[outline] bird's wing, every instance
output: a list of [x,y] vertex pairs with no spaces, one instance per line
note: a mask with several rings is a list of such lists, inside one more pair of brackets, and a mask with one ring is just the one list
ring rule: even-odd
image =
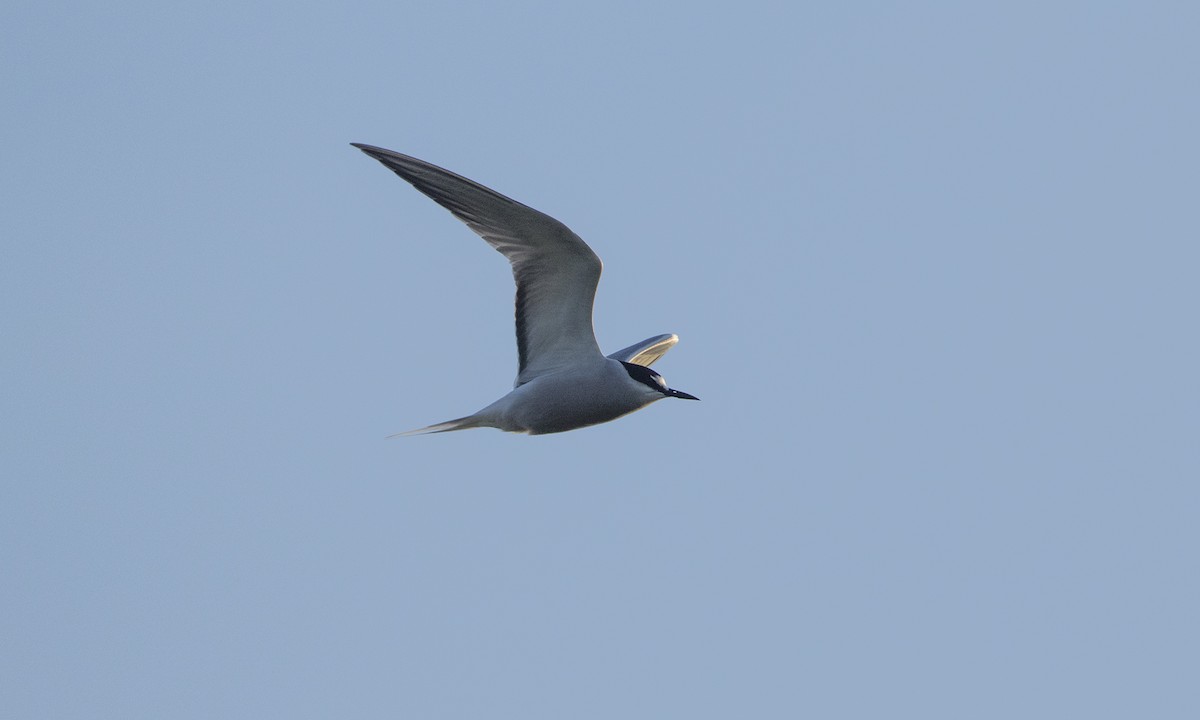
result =
[[592,326],[592,306],[603,263],[586,243],[561,222],[470,180],[426,162],[385,149],[354,143],[355,147],[374,158],[457,217],[510,261],[516,283],[516,329],[519,365],[516,387],[545,372],[600,354]]
[[612,359],[648,367],[660,358],[679,341],[679,337],[673,334],[665,334],[652,337],[608,355]]

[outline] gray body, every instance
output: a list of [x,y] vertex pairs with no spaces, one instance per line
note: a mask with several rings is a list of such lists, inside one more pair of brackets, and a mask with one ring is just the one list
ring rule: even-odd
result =
[[679,340],[674,334],[655,336],[605,357],[598,348],[592,326],[592,304],[603,264],[590,247],[559,221],[472,181],[418,159],[376,147],[354,144],[459,218],[510,261],[516,283],[516,321],[519,368],[513,391],[474,414],[402,434],[421,434],[484,427],[529,434],[561,432],[613,420],[666,397],[698,399],[668,387],[662,377],[648,367]]
[[507,431],[534,434],[555,433],[606,422],[638,410],[666,396],[631,378],[620,361],[598,356],[594,361],[542,375],[516,388],[495,402],[471,416],[474,426],[498,428]]

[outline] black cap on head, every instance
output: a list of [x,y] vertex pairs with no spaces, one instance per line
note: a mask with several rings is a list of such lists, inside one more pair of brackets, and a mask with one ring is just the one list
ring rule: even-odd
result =
[[631,378],[659,392],[668,397],[676,397],[682,399],[699,400],[695,396],[669,388],[660,374],[647,367],[622,361],[622,364]]

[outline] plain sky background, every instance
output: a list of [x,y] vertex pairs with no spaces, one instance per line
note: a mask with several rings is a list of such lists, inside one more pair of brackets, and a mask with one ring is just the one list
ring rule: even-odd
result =
[[[13,0],[0,10],[3,151],[0,166],[0,716],[6,719],[143,718],[1200,718],[1200,339],[1200,10],[1188,2],[462,3],[54,3]],[[467,414],[507,392],[516,370],[511,281],[505,260],[440,208],[348,144],[379,144],[447,167],[564,220],[605,259],[595,329],[607,352],[664,331],[683,339],[655,368],[702,403],[662,402],[617,422],[561,435],[530,438],[485,430],[390,440],[388,434]]]

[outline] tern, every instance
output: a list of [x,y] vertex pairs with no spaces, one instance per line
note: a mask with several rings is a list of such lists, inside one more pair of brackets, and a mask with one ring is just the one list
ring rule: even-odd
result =
[[610,421],[666,398],[697,400],[696,396],[668,387],[662,376],[648,367],[679,341],[675,334],[657,335],[606,356],[601,353],[594,334],[592,316],[594,298],[603,262],[580,237],[558,220],[470,180],[419,159],[374,146],[351,143],[450,212],[509,260],[516,284],[515,314],[519,369],[512,391],[474,414],[403,433],[398,435],[435,433],[485,427],[532,435],[562,432]]

